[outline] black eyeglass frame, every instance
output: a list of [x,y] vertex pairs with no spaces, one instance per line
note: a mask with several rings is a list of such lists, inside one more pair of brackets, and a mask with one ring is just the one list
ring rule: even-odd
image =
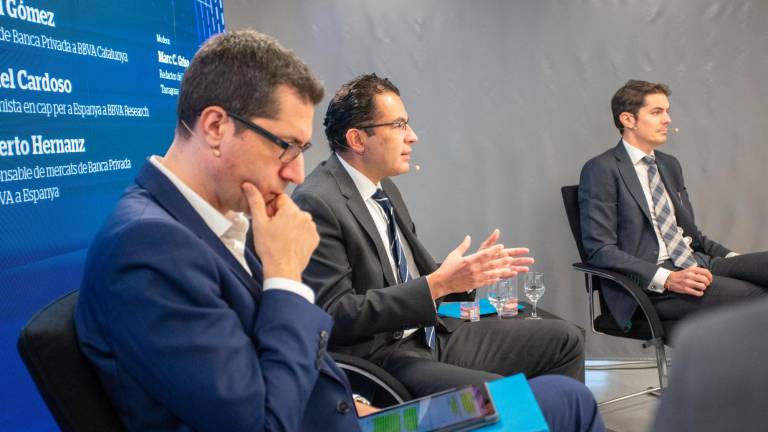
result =
[[[391,122],[375,124],[371,125],[362,125],[355,128],[360,129],[368,129],[377,127],[390,126],[405,131],[409,125],[410,119],[406,120],[399,119]],[[398,126],[401,122],[403,126]]]
[[229,111],[225,111],[227,115],[240,122],[247,128],[261,135],[269,140],[283,149],[283,151],[279,157],[279,160],[284,163],[290,163],[312,146],[311,142],[308,142],[303,145],[289,143],[262,127],[252,122],[244,117]]

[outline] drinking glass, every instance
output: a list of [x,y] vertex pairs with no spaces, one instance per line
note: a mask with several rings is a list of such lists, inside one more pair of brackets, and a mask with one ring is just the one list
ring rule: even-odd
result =
[[473,322],[480,321],[480,306],[479,301],[475,300],[476,301],[464,301],[460,302],[460,319],[467,320]]
[[502,318],[512,318],[518,316],[518,278],[515,277],[503,280],[505,287],[505,300],[500,307],[501,307],[497,314]]
[[517,281],[514,277],[510,279],[502,279],[493,284],[488,287],[488,299],[497,311],[497,315],[501,318],[510,318],[516,316],[518,311],[517,306]]
[[497,312],[503,303],[504,299],[504,290],[500,290],[499,285],[500,281],[492,283],[487,286],[487,297],[490,304],[495,308]]
[[527,272],[524,277],[524,292],[527,298],[532,302],[533,306],[532,315],[526,319],[541,319],[537,314],[537,302],[545,294],[545,287],[543,281],[543,273],[537,272]]

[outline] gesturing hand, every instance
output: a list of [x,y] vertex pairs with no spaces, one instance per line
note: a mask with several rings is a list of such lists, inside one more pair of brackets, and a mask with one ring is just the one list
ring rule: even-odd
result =
[[519,271],[527,271],[527,264],[533,263],[533,258],[517,256],[528,253],[528,248],[514,248],[506,249],[500,244],[494,244],[498,238],[498,234],[495,230],[475,254],[464,256],[465,252],[469,249],[471,239],[468,235],[446,258],[438,269],[427,277],[432,297],[436,299],[452,293],[459,293],[494,282],[500,278],[512,277]]
[[310,214],[298,208],[291,198],[284,194],[280,194],[275,198],[273,206],[274,212],[272,216],[268,216],[262,194],[252,183],[242,183],[242,189],[250,207],[252,219],[252,226],[255,250],[262,262],[264,278],[275,277],[282,277],[301,281],[301,274],[307,265],[312,253],[319,243],[319,236]]
[[[505,254],[509,257],[514,257],[512,263],[509,267],[507,272],[499,278],[510,278],[516,276],[518,273],[529,272],[529,266],[534,263],[534,258],[526,256],[521,256],[529,254],[530,250],[524,247],[520,247],[518,248],[507,248],[503,250],[503,254]],[[500,229],[495,229],[483,243],[479,246],[478,252],[496,244],[500,236]]]

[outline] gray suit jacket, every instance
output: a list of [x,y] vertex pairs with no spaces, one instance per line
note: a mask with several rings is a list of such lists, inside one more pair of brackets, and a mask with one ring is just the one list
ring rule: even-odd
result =
[[[658,243],[647,202],[633,165],[623,144],[620,140],[618,145],[588,161],[582,169],[579,190],[579,202],[583,245],[590,264],[624,273],[635,280],[644,288],[650,284],[658,268]],[[677,223],[692,240],[691,246],[700,265],[707,266],[712,257],[722,257],[731,251],[701,233],[695,223],[693,210],[686,191],[681,165],[675,157],[659,151],[655,151],[658,170],[674,207]],[[623,327],[628,323],[637,305],[629,293],[617,286],[606,283],[603,291],[608,307],[619,325]]]
[[[454,329],[460,322],[438,319],[425,275],[402,284],[397,283],[388,260],[386,249],[388,245],[383,243],[365,204],[349,175],[335,155],[332,155],[318,166],[294,192],[293,198],[300,207],[312,214],[321,239],[303,276],[305,283],[316,291],[318,305],[327,310],[335,319],[331,340],[333,350],[367,358],[384,348],[395,346],[405,328],[436,325],[444,331]],[[437,268],[435,261],[416,236],[415,226],[399,191],[391,179],[385,178],[380,184],[391,200],[399,227],[410,247],[420,274],[427,275]]]
[[693,318],[680,326],[674,338],[675,356],[669,386],[664,392],[653,430],[657,432],[695,431],[700,432],[731,431],[754,431],[765,430],[766,390],[768,386],[768,370],[765,366],[768,355],[768,346],[763,331],[768,325],[768,300],[763,300],[745,306],[726,308]]

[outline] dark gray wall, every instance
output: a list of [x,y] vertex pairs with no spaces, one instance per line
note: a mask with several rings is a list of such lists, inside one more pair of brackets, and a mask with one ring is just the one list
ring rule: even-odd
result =
[[[681,159],[700,228],[711,237],[741,252],[768,248],[768,234],[762,226],[768,215],[764,186],[768,179],[766,141],[768,82],[768,1],[708,0],[597,0],[461,1],[457,0],[393,1],[267,1],[225,0],[226,25],[230,29],[251,28],[274,35],[285,45],[296,51],[325,82],[329,94],[359,73],[374,72],[389,77],[400,88],[419,139],[414,156],[423,169],[397,178],[423,240],[440,259],[468,233],[476,244],[495,227],[501,228],[505,245],[529,245],[537,259],[536,269],[545,272],[548,290],[541,305],[585,327],[586,303],[582,278],[569,267],[578,258],[558,193],[561,185],[577,183],[581,166],[588,158],[615,144],[619,137],[612,124],[609,102],[614,91],[630,78],[664,82],[671,85],[673,125],[681,129],[664,148]],[[587,334],[589,357],[649,356],[635,344]],[[315,117],[314,147],[307,159],[308,171],[328,155],[321,124],[327,102],[321,103]]]

